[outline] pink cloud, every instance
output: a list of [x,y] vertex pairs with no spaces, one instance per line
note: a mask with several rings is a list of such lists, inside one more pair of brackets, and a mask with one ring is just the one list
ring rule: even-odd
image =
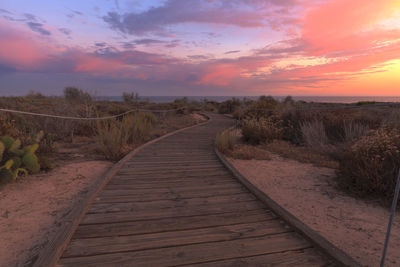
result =
[[0,20],[0,63],[9,65],[13,66],[16,70],[31,70],[35,68],[37,63],[43,61],[47,59],[46,49],[44,45],[29,37],[29,32],[27,32],[11,27],[4,22]]

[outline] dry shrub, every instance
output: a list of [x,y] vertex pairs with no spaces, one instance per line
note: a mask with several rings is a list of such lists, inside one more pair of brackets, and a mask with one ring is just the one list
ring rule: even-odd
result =
[[304,142],[306,146],[315,151],[320,153],[324,153],[328,150],[329,146],[329,140],[326,134],[325,128],[324,124],[320,121],[316,120],[308,122],[303,122],[301,125],[301,129]]
[[346,123],[344,123],[344,141],[347,143],[354,142],[352,141],[356,140],[365,135],[370,131],[369,126],[361,123],[353,122],[355,121],[351,121]]
[[151,137],[150,135],[153,125],[156,120],[155,116],[151,113],[146,113],[140,112],[135,115],[130,115],[126,116],[121,120],[116,119],[112,120],[99,121],[97,124],[97,140],[98,148],[103,152],[107,159],[116,160],[120,159],[125,154],[129,152],[128,145],[140,143],[146,141]]
[[379,128],[381,129],[371,131],[368,135],[361,137],[345,154],[343,160],[341,160],[338,175],[339,185],[343,188],[356,193],[359,195],[380,196],[390,199],[393,195],[396,179],[395,179],[400,166],[400,131],[387,128]]
[[236,142],[237,142],[237,139],[228,129],[217,134],[216,139],[216,145],[219,151],[223,152],[221,153],[226,153],[233,149]]
[[276,140],[269,144],[262,146],[267,150],[271,152],[279,155],[283,157],[293,159],[303,163],[309,163],[314,164],[318,166],[336,169],[338,168],[338,162],[334,161],[329,157],[313,151],[306,147],[294,145],[286,141]]
[[400,130],[400,110],[398,109],[393,109],[385,118],[383,122],[384,125],[388,127],[393,128]]
[[242,144],[238,144],[240,145],[234,145],[233,149],[228,152],[228,155],[233,158],[236,159],[249,160],[253,159],[258,160],[269,160],[271,159],[269,153],[265,150],[255,146],[253,146]]
[[133,120],[128,122],[135,126],[134,127],[134,131],[132,143],[135,142],[142,142],[148,140],[153,127],[153,125],[156,121],[156,117],[151,113],[145,112],[140,112],[133,118],[137,120]]
[[126,116],[122,121],[114,120],[109,120],[99,121],[97,124],[97,140],[98,149],[103,152],[106,158],[112,160],[119,160],[123,155],[123,151],[124,147],[128,145],[128,140],[132,137],[133,133],[133,126],[131,122],[133,121],[131,116]]
[[260,118],[259,120],[253,119],[249,119],[243,120],[242,131],[243,136],[244,140],[253,144],[257,144],[265,142],[267,143],[271,142],[276,139],[282,139],[283,129],[280,120],[273,116],[271,116],[267,118]]

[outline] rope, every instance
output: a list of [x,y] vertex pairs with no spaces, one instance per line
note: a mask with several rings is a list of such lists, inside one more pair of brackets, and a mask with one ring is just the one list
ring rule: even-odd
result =
[[28,115],[45,117],[54,118],[64,119],[75,120],[83,120],[87,121],[96,120],[104,120],[111,119],[126,115],[135,112],[139,111],[144,112],[164,112],[173,111],[177,109],[161,110],[157,110],[137,109],[133,109],[117,115],[108,116],[100,117],[86,117],[88,118],[82,117],[78,117],[64,116],[47,114],[31,112],[22,111],[9,109],[4,109],[0,108],[0,111],[4,112],[20,114]]

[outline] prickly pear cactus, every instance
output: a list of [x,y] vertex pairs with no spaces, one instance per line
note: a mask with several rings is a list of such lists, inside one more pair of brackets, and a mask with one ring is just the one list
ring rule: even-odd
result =
[[9,149],[12,145],[14,143],[14,139],[8,136],[2,136],[0,139],[0,141],[4,144],[5,148],[5,149]]
[[23,156],[22,161],[23,164],[30,172],[35,173],[39,172],[40,168],[40,165],[39,165],[37,156],[35,154],[28,152]]
[[[19,139],[15,140],[8,136],[2,136],[0,139],[0,183],[8,182],[16,179],[20,173],[28,174],[28,170],[31,173],[35,173],[40,171],[40,166],[38,162],[38,159],[35,153],[40,146],[36,143],[21,148],[21,142]],[[35,142],[39,142],[43,136],[42,130],[40,133],[31,139]]]

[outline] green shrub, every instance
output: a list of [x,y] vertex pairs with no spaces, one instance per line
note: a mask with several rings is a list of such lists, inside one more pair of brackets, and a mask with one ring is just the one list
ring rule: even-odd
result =
[[400,134],[398,130],[383,128],[371,131],[368,135],[361,137],[349,150],[345,152],[344,156],[340,163],[338,174],[338,179],[340,187],[356,193],[359,195],[374,196],[382,196],[388,199],[392,198],[398,172],[400,165]]
[[271,142],[276,139],[281,139],[283,133],[282,122],[276,116],[271,116],[267,118],[260,118],[259,120],[253,119],[246,119],[242,121],[242,132],[244,140],[251,143],[256,144],[263,143],[267,143]]

